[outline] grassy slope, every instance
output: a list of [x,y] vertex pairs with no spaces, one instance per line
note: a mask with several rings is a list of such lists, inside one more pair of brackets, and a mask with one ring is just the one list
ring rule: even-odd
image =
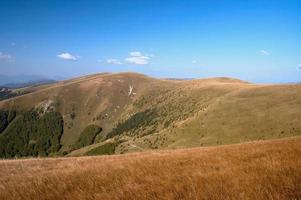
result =
[[[301,117],[301,85],[259,85],[240,83],[223,83],[195,81],[178,89],[173,96],[169,97],[168,101],[163,101],[165,106],[170,106],[176,101],[183,102],[174,105],[186,105],[182,112],[180,109],[181,114],[185,113],[185,109],[187,109],[191,106],[193,111],[188,116],[166,128],[162,129],[157,133],[141,138],[134,139],[120,147],[120,152],[124,151],[123,148],[133,151],[138,151],[142,149],[155,148],[171,148],[188,147],[207,146],[236,143],[261,139],[268,139],[285,137],[299,135],[301,134],[301,125],[300,121]],[[181,106],[171,107],[169,111],[170,115],[176,115]],[[160,108],[160,103],[155,105]]]
[[297,135],[301,135],[301,126],[300,122],[301,114],[301,101],[300,97],[301,87],[296,85],[288,86],[259,86],[242,89],[216,99],[205,112],[201,112],[195,117],[180,125],[177,131],[172,133],[175,141],[177,141],[176,146],[185,146],[190,143],[193,146],[198,146],[201,144],[205,146],[211,145],[237,143],[244,141],[249,141],[261,139],[267,139],[284,137]]
[[[139,82],[135,87],[134,90],[138,90],[146,84],[142,82],[153,81],[145,76],[128,74],[120,75],[100,74],[80,78],[53,84],[49,86],[41,86],[40,88],[36,88],[36,91],[31,94],[16,98],[6,101],[0,102],[0,107],[4,108],[13,107],[21,110],[24,109],[30,109],[37,106],[42,102],[50,100],[54,101],[56,105],[56,109],[64,115],[65,127],[65,131],[62,140],[63,145],[67,146],[75,142],[78,138],[81,131],[83,131],[87,124],[95,124],[101,126],[103,129],[103,133],[105,133],[112,129],[112,127],[120,114],[120,110],[123,110],[126,105],[133,101],[133,97],[128,97],[128,91],[129,85]],[[70,117],[71,113],[75,113],[75,117],[73,121]],[[147,85],[143,88],[146,89]]]
[[42,159],[8,160],[0,160],[0,199],[50,199],[173,199],[280,199],[301,199],[301,137],[293,138],[254,142],[227,146],[196,148],[181,150],[165,150],[123,155],[88,157],[72,158]]
[[[139,151],[146,149],[206,146],[235,143],[260,139],[278,138],[297,135],[301,135],[301,123],[297,120],[301,118],[301,85],[257,85],[234,79],[224,78],[179,81],[175,80],[163,80],[153,79],[139,74],[129,73],[119,74],[98,74],[44,86],[35,87],[33,93],[5,101],[0,102],[0,108],[14,107],[20,109],[30,109],[50,100],[54,102],[56,109],[63,114],[65,125],[65,130],[62,138],[63,150],[76,141],[81,133],[88,124],[95,124],[103,128],[98,141],[113,129],[117,124],[131,118],[134,114],[150,109],[155,109],[156,117],[153,121],[153,125],[144,125],[136,129],[123,134],[120,138],[124,141],[116,149],[116,153]],[[92,148],[104,144],[100,143],[76,151],[75,155],[83,155]],[[128,95],[130,84],[134,87],[133,91],[135,94]],[[76,114],[74,120],[70,117],[72,113]],[[150,132],[153,134],[140,137]]]

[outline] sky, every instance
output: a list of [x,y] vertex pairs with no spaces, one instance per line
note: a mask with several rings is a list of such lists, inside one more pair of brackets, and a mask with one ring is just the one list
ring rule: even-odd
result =
[[131,71],[145,74],[156,77],[185,78],[232,77],[259,83],[282,83],[301,82],[301,0],[185,0],[88,0],[29,0],[25,1],[11,0],[0,0],[0,74],[9,75],[39,75],[47,77],[72,77],[103,72],[116,72]]

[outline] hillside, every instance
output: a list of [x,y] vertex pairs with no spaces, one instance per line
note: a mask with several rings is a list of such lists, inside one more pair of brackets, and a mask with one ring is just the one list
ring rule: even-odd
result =
[[[46,113],[53,112],[60,114],[63,120],[63,133],[59,137],[60,147],[58,153],[62,155],[84,155],[124,153],[135,151],[143,151],[149,149],[170,149],[188,147],[208,146],[237,143],[248,141],[277,138],[301,135],[301,84],[271,85],[254,84],[230,78],[218,78],[194,80],[167,80],[151,78],[140,74],[130,73],[120,73],[118,74],[96,74],[52,84],[26,88],[30,93],[0,102],[0,109],[7,112],[12,110],[17,112],[17,116],[6,125],[0,136],[0,143],[15,132],[12,126],[17,127],[17,118],[19,125],[26,122],[19,119],[26,114],[39,116],[36,121]],[[33,145],[27,148],[36,149],[36,137],[29,134],[28,139]],[[44,141],[52,148],[53,136]],[[42,154],[56,155],[54,151],[43,150]],[[17,148],[11,156],[22,155]],[[87,128],[91,125],[95,126],[95,130],[101,130],[97,132]],[[42,135],[43,129],[35,134]],[[60,116],[52,121],[59,121]],[[5,149],[1,151],[7,152],[12,150]]]
[[83,157],[75,158],[61,158],[4,160],[0,160],[0,199],[43,199],[47,200],[58,199],[160,199],[246,199],[268,200],[301,199],[301,137],[294,138],[262,141],[227,146],[195,148],[190,149],[153,151],[140,153],[133,153],[125,155]]

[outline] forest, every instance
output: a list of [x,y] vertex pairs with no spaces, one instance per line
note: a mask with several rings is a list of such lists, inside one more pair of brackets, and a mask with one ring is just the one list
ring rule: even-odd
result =
[[60,113],[56,112],[48,112],[41,116],[35,111],[29,111],[18,113],[15,111],[5,111],[1,110],[0,113],[0,157],[3,158],[26,157],[45,156],[49,156],[56,155],[61,148],[60,139],[63,133],[63,119]]

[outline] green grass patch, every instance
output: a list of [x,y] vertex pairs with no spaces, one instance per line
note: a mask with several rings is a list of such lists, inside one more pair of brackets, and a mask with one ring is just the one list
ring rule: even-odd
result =
[[118,123],[116,127],[109,133],[108,132],[107,138],[111,138],[117,135],[120,135],[125,132],[130,131],[134,131],[143,126],[149,126],[154,124],[155,120],[157,117],[157,112],[153,109],[149,109],[142,112],[139,112],[135,114],[125,121],[121,123]]
[[86,155],[92,156],[93,155],[110,155],[115,153],[115,149],[117,145],[117,143],[113,143],[115,142],[111,143],[106,143],[87,152]]
[[89,125],[84,129],[76,143],[74,145],[74,149],[78,149],[83,147],[86,146],[93,144],[96,137],[102,130],[102,128],[96,125]]

